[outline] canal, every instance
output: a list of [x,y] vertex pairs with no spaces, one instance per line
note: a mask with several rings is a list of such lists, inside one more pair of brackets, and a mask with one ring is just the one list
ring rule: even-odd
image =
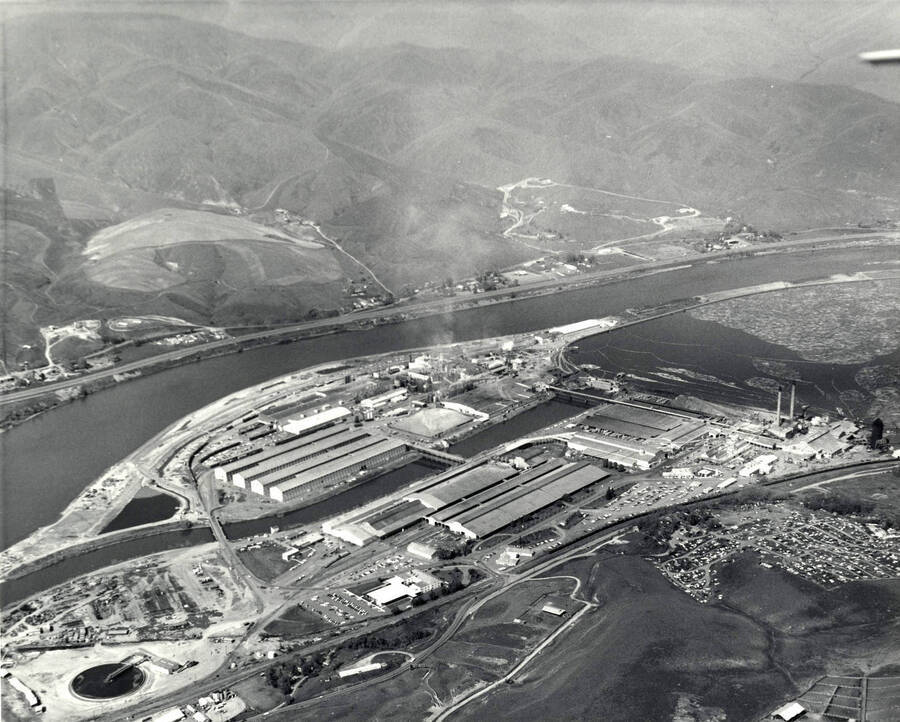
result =
[[464,457],[471,457],[481,452],[520,437],[525,436],[537,430],[556,423],[583,411],[585,407],[571,404],[556,400],[552,400],[533,407],[502,422],[489,427],[452,445],[449,449],[450,452]]
[[214,538],[209,528],[194,528],[185,530],[166,532],[151,536],[121,542],[61,560],[42,569],[17,579],[8,580],[0,584],[0,602],[4,606],[41,592],[75,577],[92,572],[117,563],[172,549],[180,548],[213,542]]
[[[194,529],[185,531],[170,532],[111,545],[62,561],[23,577],[0,584],[0,601],[4,606],[50,588],[71,578],[98,570],[116,563],[169,549],[211,542],[213,538],[209,529]],[[417,460],[326,499],[295,510],[254,520],[223,525],[226,535],[232,540],[269,532],[272,525],[284,529],[304,524],[312,524],[361,506],[400,489],[420,479],[443,470],[444,466],[424,460]],[[178,505],[172,497],[157,495],[134,501],[158,501],[156,497],[164,496],[174,502],[173,512]],[[154,511],[161,514],[165,508],[156,504]],[[127,512],[127,506],[114,522]],[[110,524],[103,532],[113,531]],[[135,523],[147,523],[149,519]]]

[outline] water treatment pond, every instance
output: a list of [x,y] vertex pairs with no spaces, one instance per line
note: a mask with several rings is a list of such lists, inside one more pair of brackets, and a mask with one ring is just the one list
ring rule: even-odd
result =
[[95,666],[83,671],[74,678],[71,684],[71,689],[75,695],[91,700],[108,700],[124,696],[133,693],[146,682],[146,674],[138,666],[130,666],[123,668],[119,662]]

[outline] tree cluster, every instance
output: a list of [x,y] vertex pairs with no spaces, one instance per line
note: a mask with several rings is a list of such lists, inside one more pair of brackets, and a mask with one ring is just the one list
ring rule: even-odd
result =
[[803,503],[808,509],[825,511],[842,515],[855,515],[862,516],[872,514],[875,510],[875,504],[870,501],[857,498],[845,494],[833,493],[825,495],[810,496],[803,499]]
[[266,673],[266,678],[269,685],[287,695],[292,690],[293,684],[292,680],[295,674],[296,668],[292,663],[287,662],[283,662],[269,667]]

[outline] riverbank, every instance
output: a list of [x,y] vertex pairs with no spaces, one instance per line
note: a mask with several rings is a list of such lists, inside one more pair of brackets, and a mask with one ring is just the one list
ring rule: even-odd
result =
[[754,248],[724,251],[635,265],[630,267],[485,292],[472,297],[439,299],[406,306],[393,306],[375,311],[270,329],[186,349],[182,349],[81,377],[0,395],[0,406],[5,407],[5,415],[0,421],[0,433],[35,418],[44,412],[128,381],[180,366],[262,347],[300,342],[341,333],[363,331],[379,326],[390,326],[433,316],[581,290],[593,287],[639,279],[669,271],[683,270],[699,262],[711,262],[814,250],[820,246],[834,249],[867,246],[896,245],[900,239],[900,232],[883,233],[798,240]]
[[[143,468],[156,476],[159,465],[177,446],[176,435],[184,445],[196,435],[202,416],[196,409],[209,409],[210,418],[221,420],[236,409],[221,401],[244,391],[248,395],[238,401],[249,407],[263,402],[259,395],[284,392],[284,386],[260,390],[293,376],[314,375],[314,370],[331,368],[363,348],[375,351],[368,358],[402,353],[400,349],[437,348],[450,339],[473,339],[514,335],[597,316],[614,314],[625,323],[635,319],[636,308],[674,310],[697,297],[745,286],[748,276],[762,283],[777,279],[798,280],[826,276],[849,269],[878,268],[883,260],[895,258],[894,245],[888,247],[843,249],[803,254],[768,255],[748,260],[697,264],[688,269],[590,289],[463,312],[436,319],[369,329],[353,334],[335,334],[310,342],[272,347],[187,366],[130,383],[57,411],[0,437],[4,455],[4,524],[7,543],[24,539],[41,526],[54,524],[65,506],[110,467],[140,450],[150,460]],[[165,487],[185,492],[182,479]],[[167,448],[160,448],[158,438],[167,437]]]
[[0,583],[16,580],[44,569],[65,560],[109,547],[117,546],[124,543],[152,537],[167,533],[209,528],[209,524],[183,519],[175,521],[166,521],[98,535],[88,540],[55,551],[24,563],[8,574],[0,575]]
[[[334,360],[292,371],[229,394],[173,422],[87,485],[65,508],[54,522],[38,529],[28,536],[0,552],[0,580],[17,578],[17,568],[42,563],[41,559],[90,544],[110,521],[115,518],[141,488],[153,486],[184,499],[178,521],[200,525],[208,523],[197,493],[186,466],[183,472],[163,473],[168,464],[180,454],[186,464],[199,440],[215,428],[226,425],[269,401],[273,402],[290,390],[297,392],[307,385],[312,386],[342,380],[347,368],[382,362],[398,355],[463,347],[473,352],[486,341],[481,339],[436,347],[421,347],[341,360],[341,369],[334,372]],[[221,518],[228,525],[288,515],[322,502],[317,496],[290,506],[273,509],[249,506],[241,516],[232,511]],[[129,540],[128,530],[123,530],[114,537],[119,541]],[[135,527],[136,539],[145,531],[142,527]],[[492,343],[511,337],[490,338]],[[163,528],[168,522],[147,526]],[[263,500],[267,507],[275,503]]]
[[0,581],[16,578],[22,575],[21,569],[38,568],[52,564],[55,560],[92,550],[90,545],[99,542],[100,547],[128,539],[161,532],[156,530],[167,524],[194,524],[202,522],[202,516],[188,510],[183,504],[177,513],[179,519],[124,530],[107,534],[100,533],[125,507],[140,489],[145,488],[145,477],[130,460],[126,459],[110,468],[69,503],[54,523],[40,528],[24,539],[0,552]]
[[[194,492],[190,489],[175,490],[160,477],[152,478],[145,469],[153,467],[158,474],[174,455],[196,441],[204,432],[201,425],[209,423],[221,425],[231,418],[237,418],[262,402],[265,392],[280,394],[290,385],[297,385],[301,372],[293,371],[225,397],[177,421],[144,444],[130,456],[113,467],[82,491],[53,524],[43,528],[0,554],[0,578],[8,576],[16,566],[35,561],[49,549],[86,543],[127,504],[147,477],[153,482],[180,496]],[[612,326],[610,330],[630,327],[686,310],[737,298],[782,290],[834,283],[864,282],[873,280],[870,273],[841,276],[798,283],[776,282],[712,293],[636,313],[639,317]],[[461,344],[439,347],[423,347],[343,360],[339,372],[335,373],[334,360],[302,370],[303,377],[323,382],[339,377],[345,369],[375,362],[401,354],[446,350]],[[321,500],[317,498],[303,501],[295,506],[276,509],[251,507],[230,509],[223,522],[230,524],[288,515]],[[182,518],[198,522],[204,518],[204,514],[185,510],[201,508],[199,504],[187,504],[181,511]],[[491,427],[514,418],[539,402],[524,405],[494,421]],[[461,439],[454,439],[455,451],[470,447]],[[572,344],[586,334],[582,333],[568,336],[564,343]],[[143,453],[152,449],[158,458],[150,464]],[[186,439],[173,440],[175,430],[185,431]],[[487,340],[467,342],[473,350]],[[490,342],[495,344],[511,337],[491,337]],[[482,427],[476,431],[480,437],[490,427]],[[103,508],[105,513],[98,517],[93,509]]]

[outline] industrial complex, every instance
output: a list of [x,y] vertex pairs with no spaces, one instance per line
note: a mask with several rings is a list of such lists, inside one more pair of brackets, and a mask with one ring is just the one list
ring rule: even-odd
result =
[[[705,412],[684,407],[634,387],[627,379],[582,372],[566,375],[559,354],[578,336],[617,326],[613,319],[601,319],[530,334],[363,360],[274,380],[209,413],[203,429],[188,426],[175,452],[160,457],[161,476],[199,509],[212,532],[203,544],[72,581],[42,598],[19,606],[4,620],[17,667],[5,684],[30,704],[31,697],[88,718],[98,704],[64,689],[48,689],[39,683],[47,666],[80,653],[71,674],[110,687],[109,673],[81,663],[89,655],[140,684],[138,694],[164,696],[216,671],[245,685],[208,687],[159,712],[153,719],[231,719],[248,707],[240,689],[256,694],[268,660],[322,649],[327,656],[306,661],[289,679],[295,695],[315,695],[390,667],[390,662],[334,645],[352,630],[362,639],[391,620],[473,584],[489,586],[539,562],[540,555],[616,525],[624,535],[634,526],[621,524],[651,512],[746,488],[766,478],[858,451],[858,426],[796,411],[794,389],[784,411],[780,393],[770,409]],[[686,536],[680,558],[656,561],[666,578],[699,601],[710,601],[715,589],[706,573],[711,554],[737,550],[737,537],[723,530],[714,550],[705,545],[706,536]],[[554,632],[577,619],[579,602],[556,589],[537,592],[517,602],[506,624]],[[867,578],[883,578],[896,569],[895,540],[834,521],[835,533],[854,534],[858,549],[839,558],[849,571],[864,563]],[[750,537],[745,545],[773,555],[773,562],[821,583],[815,563],[798,563],[800,550]],[[815,539],[816,530],[799,514],[791,523]],[[169,669],[146,660],[178,660]],[[841,571],[834,580],[857,578]],[[110,711],[127,703],[110,701]]]
[[701,415],[661,408],[652,408],[646,404],[632,404],[620,402],[603,404],[581,421],[584,432],[572,435],[569,446],[588,456],[631,469],[646,470],[708,433],[707,425]]
[[361,472],[376,469],[403,456],[407,449],[404,443],[369,433],[342,423],[351,414],[346,408],[335,408],[301,419],[288,421],[280,428],[291,437],[280,439],[263,449],[249,448],[214,469],[215,478],[281,502],[320,492],[328,487],[351,479]]

